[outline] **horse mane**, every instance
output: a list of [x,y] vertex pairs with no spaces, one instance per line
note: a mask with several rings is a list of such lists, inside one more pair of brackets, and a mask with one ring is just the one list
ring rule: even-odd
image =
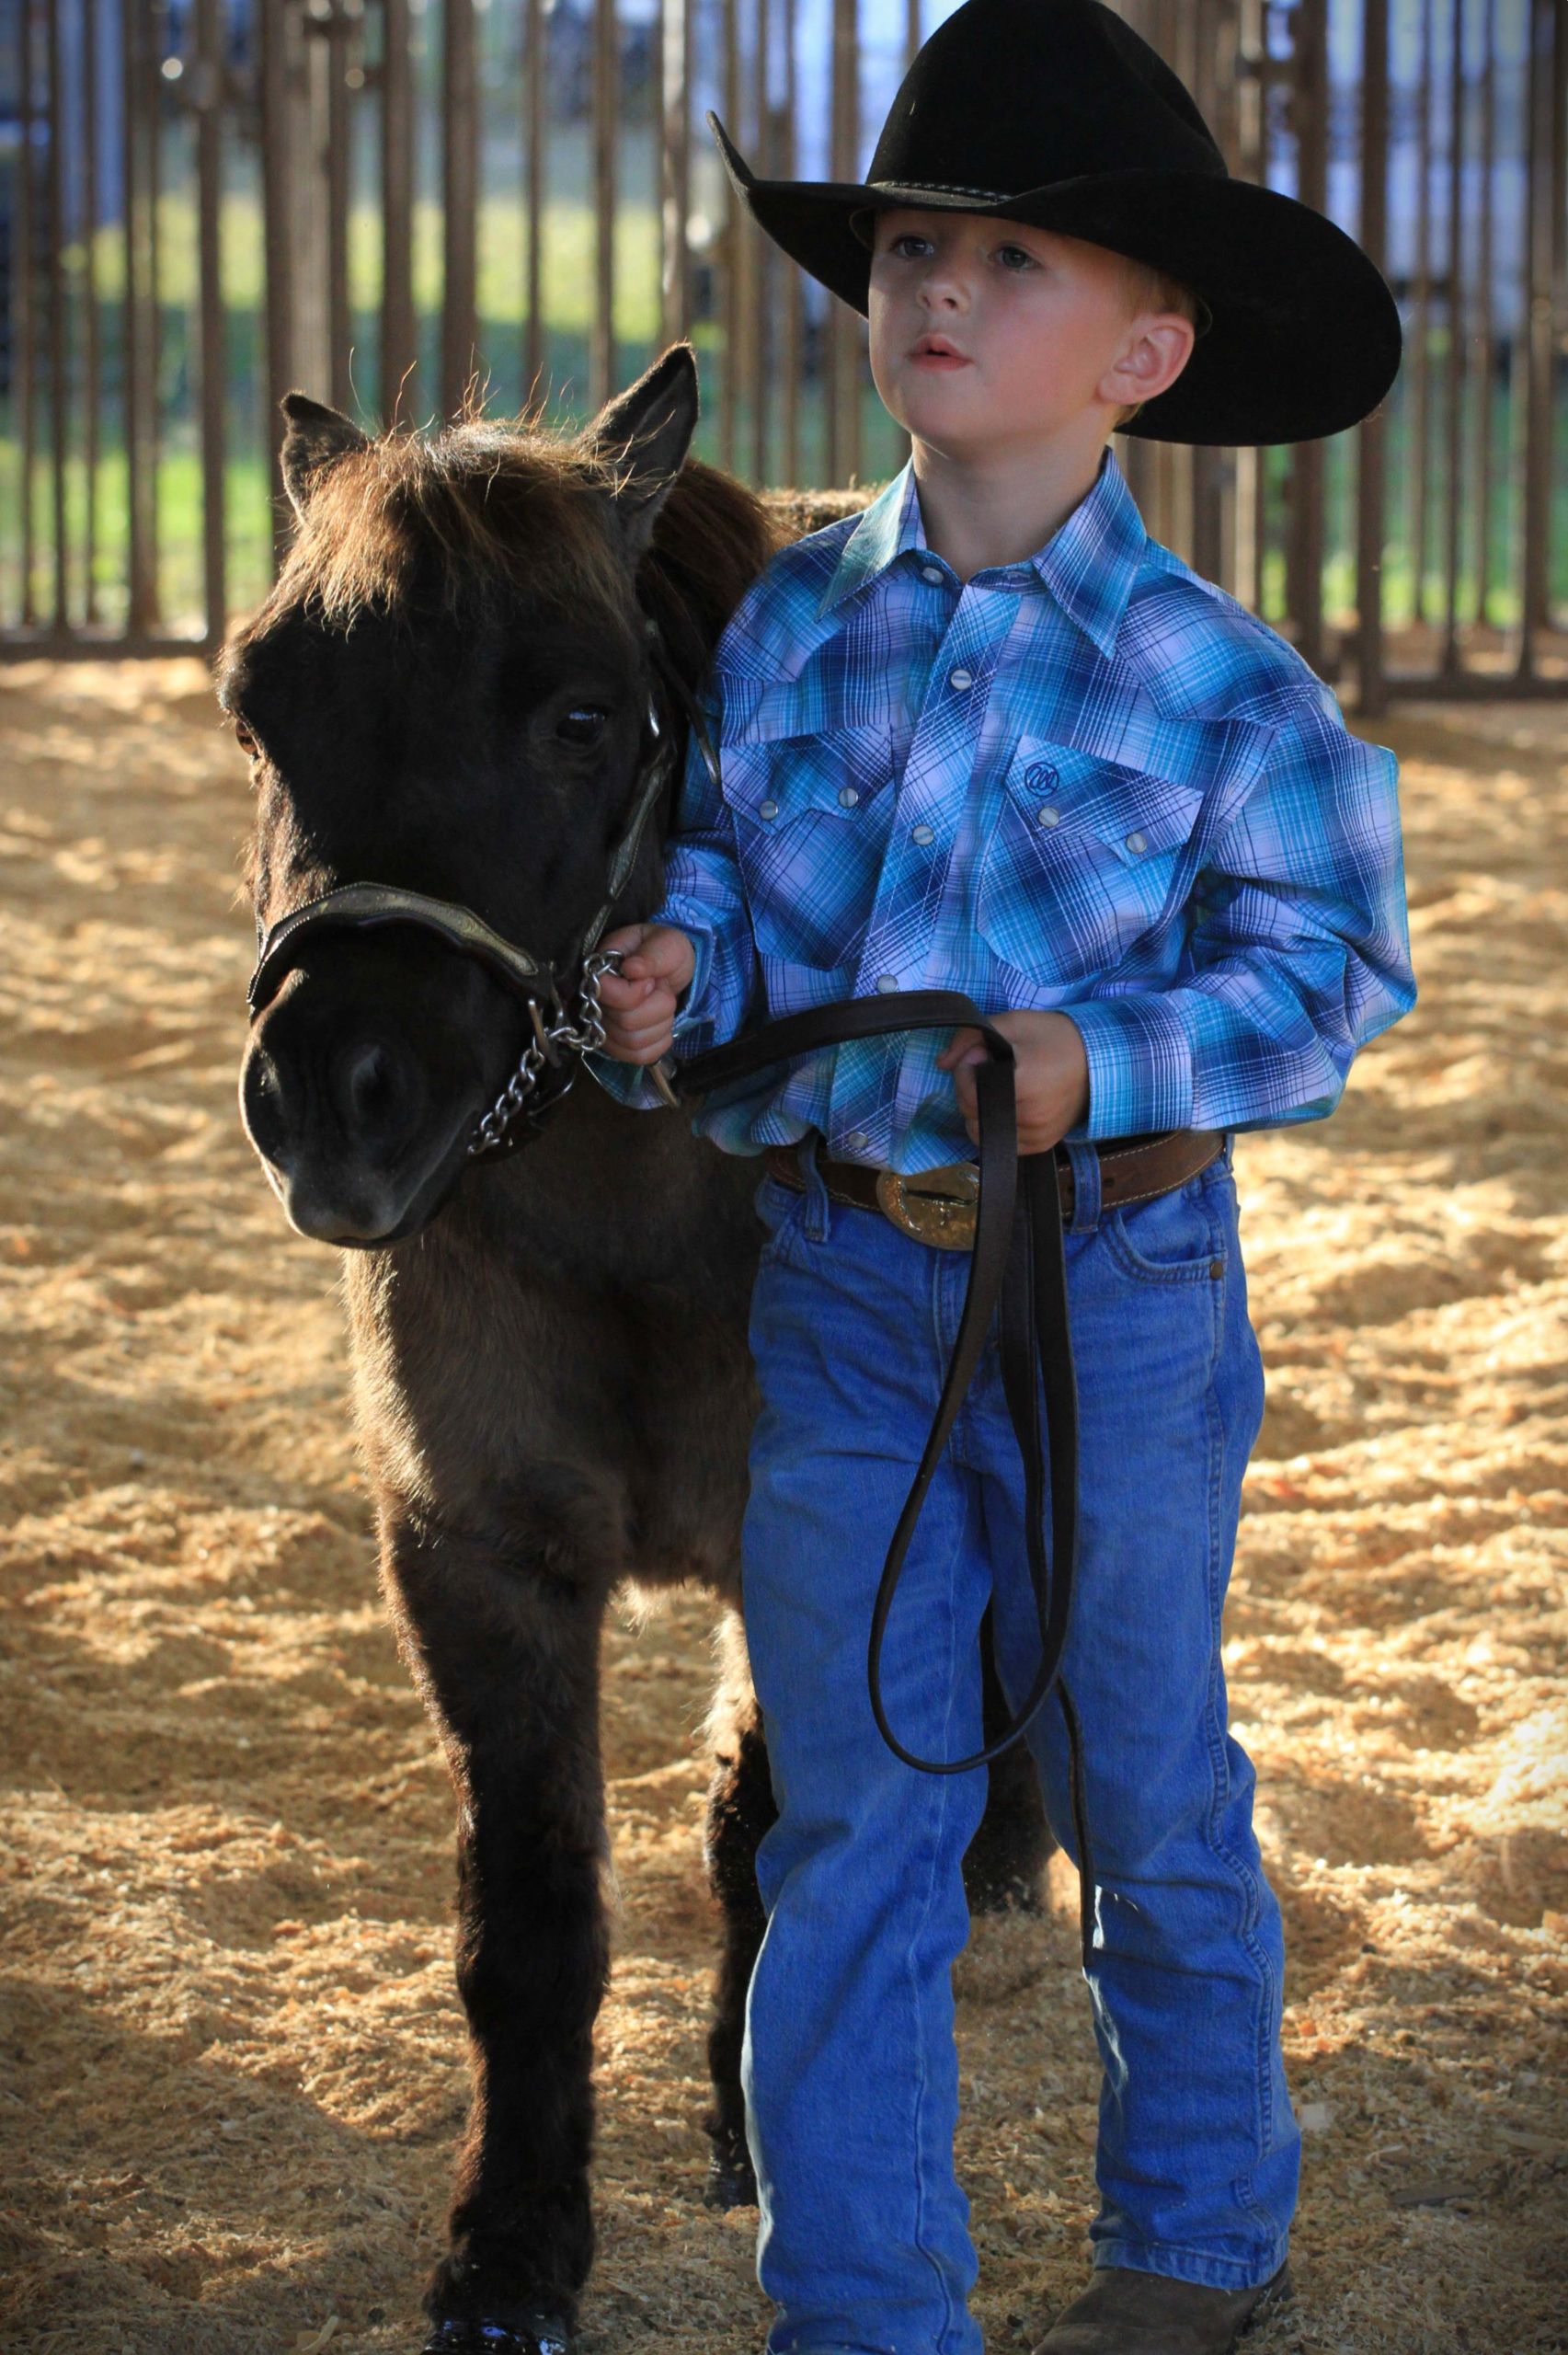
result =
[[[528,421],[509,426],[473,418],[428,439],[396,429],[343,454],[318,479],[272,593],[239,638],[258,638],[285,612],[305,605],[332,627],[347,630],[369,612],[408,617],[433,605],[451,613],[518,592],[567,608],[626,611],[624,563],[606,525],[601,496],[614,490],[613,466],[584,442],[547,432]],[[635,582],[641,603],[658,625],[672,661],[689,685],[696,685],[729,615],[784,536],[761,500],[742,484],[699,461],[688,460],[664,500]]]

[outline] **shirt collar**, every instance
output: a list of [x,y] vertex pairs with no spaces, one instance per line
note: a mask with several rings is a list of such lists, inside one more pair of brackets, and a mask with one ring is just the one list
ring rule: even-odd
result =
[[[1093,487],[1049,541],[1028,560],[1060,607],[1110,660],[1133,583],[1147,546],[1147,534],[1137,506],[1108,448]],[[862,515],[845,543],[818,607],[823,615],[888,569],[904,551],[926,546],[911,463],[907,464]]]

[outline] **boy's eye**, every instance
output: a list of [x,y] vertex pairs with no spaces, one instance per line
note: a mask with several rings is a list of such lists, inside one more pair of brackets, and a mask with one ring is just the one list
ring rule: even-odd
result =
[[919,258],[933,250],[930,240],[914,233],[903,233],[892,241],[887,250],[901,258]]
[[1006,245],[998,249],[997,257],[1004,268],[1014,272],[1035,268],[1035,258],[1024,249],[1014,245]]
[[609,715],[605,707],[585,705],[573,707],[557,723],[555,732],[558,739],[574,746],[584,747],[596,743],[602,735]]

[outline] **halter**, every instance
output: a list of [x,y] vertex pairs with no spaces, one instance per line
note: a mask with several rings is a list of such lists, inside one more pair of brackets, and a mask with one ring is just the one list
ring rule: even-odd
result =
[[[307,945],[327,932],[364,931],[386,925],[416,925],[480,964],[528,1009],[532,1032],[515,1070],[476,1124],[467,1150],[472,1159],[511,1148],[523,1141],[522,1120],[531,1133],[571,1089],[581,1054],[602,1048],[605,1036],[599,990],[603,972],[616,968],[620,952],[600,950],[599,941],[635,868],[649,820],[672,781],[676,754],[675,736],[661,725],[656,700],[650,695],[646,728],[651,748],[639,767],[626,817],[610,855],[601,906],[563,967],[509,940],[465,905],[381,883],[356,881],[326,892],[280,919],[262,937],[246,996],[253,1022],[263,1013],[289,971],[300,965]],[[690,718],[710,765],[715,757],[700,709],[666,653],[652,618],[645,622],[656,674]],[[655,1071],[655,1084],[672,1107],[677,1100],[663,1072]],[[561,1075],[557,1085],[544,1092],[541,1079],[547,1069]]]

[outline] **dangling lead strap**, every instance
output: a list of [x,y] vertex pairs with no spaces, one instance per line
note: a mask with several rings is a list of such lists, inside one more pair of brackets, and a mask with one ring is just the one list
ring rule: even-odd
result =
[[[686,1097],[709,1093],[773,1065],[846,1042],[901,1033],[974,1028],[985,1040],[990,1060],[975,1068],[979,1139],[979,1195],[975,1241],[957,1336],[917,1473],[893,1534],[875,1599],[868,1652],[868,1685],[873,1716],[884,1740],[901,1761],[923,1773],[954,1775],[990,1763],[1021,1740],[1054,1689],[1067,1736],[1072,1813],[1079,1855],[1082,1946],[1087,1968],[1093,1934],[1093,1875],[1089,1847],[1082,1739],[1077,1714],[1059,1671],[1070,1626],[1078,1542],[1078,1428],[1059,1193],[1053,1155],[1018,1155],[1013,1045],[966,995],[930,990],[842,1001],[789,1017],[680,1065],[679,1090]],[[888,1619],[920,1514],[999,1309],[1002,1386],[1024,1471],[1027,1559],[1040,1631],[1041,1656],[1035,1680],[1017,1715],[999,1740],[971,1756],[953,1762],[927,1762],[903,1745],[888,1721],[882,1693],[881,1660]],[[1048,1552],[1044,1529],[1047,1466],[1051,1528]],[[1038,1410],[1044,1396],[1044,1446]]]

